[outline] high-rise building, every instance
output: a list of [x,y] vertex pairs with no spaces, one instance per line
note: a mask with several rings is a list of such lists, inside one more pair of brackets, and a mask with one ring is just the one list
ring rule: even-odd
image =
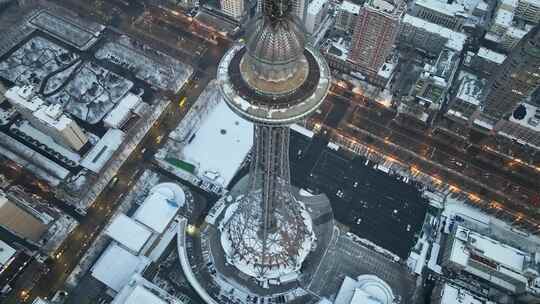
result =
[[500,119],[510,114],[520,101],[524,101],[534,90],[540,86],[540,26],[537,26],[525,36],[504,61],[497,72],[493,76],[489,83],[488,90],[485,101],[484,113],[496,120]]
[[224,55],[218,68],[217,78],[223,95],[229,107],[241,117],[254,123],[254,144],[249,175],[234,186],[221,214],[217,219],[217,235],[212,238],[219,240],[219,248],[228,264],[236,268],[242,276],[258,283],[262,286],[283,285],[298,278],[304,261],[316,246],[316,237],[311,216],[305,206],[291,190],[289,161],[289,125],[299,121],[317,109],[324,99],[330,86],[330,71],[322,56],[314,49],[305,43],[305,34],[298,19],[293,17],[295,8],[286,0],[267,0],[262,3],[262,15],[257,18],[249,29],[246,45],[236,44]]
[[390,0],[370,0],[365,2],[360,11],[353,34],[351,50],[349,59],[363,72],[369,75],[373,75],[377,73],[384,63],[391,51],[397,34],[399,30],[400,20],[405,8],[405,4],[399,0],[392,1]]
[[227,15],[237,20],[240,20],[246,13],[246,5],[245,0],[220,0],[221,10]]

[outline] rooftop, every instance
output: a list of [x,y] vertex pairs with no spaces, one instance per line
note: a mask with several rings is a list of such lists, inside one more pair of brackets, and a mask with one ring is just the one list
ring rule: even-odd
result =
[[358,5],[350,1],[345,0],[345,1],[342,2],[340,6],[340,10],[346,11],[352,14],[358,14],[360,10],[361,6]]
[[106,229],[106,234],[125,247],[130,250],[136,253],[140,252],[140,251],[152,234],[152,232],[143,226],[127,216],[123,214],[119,214]]
[[445,15],[452,16],[465,13],[465,10],[463,5],[456,2],[449,4],[445,1],[431,0],[416,0],[414,5],[418,5]]
[[131,112],[139,105],[141,101],[140,97],[132,93],[128,93],[115,107],[115,108],[108,113],[103,120],[105,124],[115,128],[120,128],[123,123],[128,119]]
[[126,304],[142,304],[140,303],[149,304],[166,304],[167,302],[154,294],[143,286],[137,285],[131,292],[131,293],[128,297],[123,303]]
[[150,193],[144,201],[142,205],[138,208],[133,217],[137,221],[158,233],[163,233],[167,227],[176,215],[180,207],[184,206],[185,200],[185,193],[179,185],[172,183],[162,183],[157,185],[150,190]]
[[522,103],[517,107],[523,107],[525,110],[525,116],[520,119],[514,115],[510,115],[510,121],[514,122],[537,132],[540,132],[540,107],[538,107],[528,103]]
[[16,250],[8,245],[8,244],[0,240],[0,269],[8,264],[15,255],[16,254]]
[[81,166],[95,173],[99,173],[106,163],[112,156],[115,151],[119,148],[125,137],[125,133],[123,131],[116,129],[109,129],[96,145],[87,153],[81,162]]
[[113,244],[108,247],[95,264],[92,269],[92,276],[110,288],[117,292],[121,290],[129,281],[132,276],[136,273],[143,271],[149,263],[148,259],[144,257],[134,255],[125,249],[116,244]]
[[506,58],[506,55],[499,53],[484,47],[481,47],[478,52],[478,56],[499,64],[502,64]]
[[[253,139],[253,124],[241,118],[232,111],[227,105],[219,93],[216,83],[212,83],[206,89],[200,98],[207,98],[209,103],[203,106],[211,107],[207,114],[203,115],[191,128],[195,129],[191,138],[182,150],[180,155],[181,159],[196,166],[199,176],[211,176],[215,177],[213,182],[220,184],[225,187],[230,183],[251,148]],[[223,153],[223,147],[227,147],[229,153]]]
[[466,267],[470,264],[469,260],[485,264],[503,274],[511,277],[519,281],[526,283],[527,279],[523,274],[526,260],[525,257],[530,255],[525,252],[478,233],[470,230],[462,226],[457,226],[455,234],[456,236],[453,242],[450,256],[450,260],[455,263]]
[[356,280],[346,276],[343,282],[334,302],[334,304],[389,304],[393,303],[394,297],[392,290],[388,284],[376,276],[374,275],[361,275]]
[[477,106],[480,105],[482,98],[485,85],[485,81],[479,79],[476,75],[461,71],[458,77],[460,82],[457,97],[461,100]]
[[441,299],[440,304],[453,304],[457,303],[464,304],[492,304],[493,302],[478,297],[474,295],[470,292],[462,288],[456,287],[445,283],[441,290]]
[[314,15],[315,15],[322,9],[324,5],[328,3],[328,1],[326,0],[314,0],[308,4],[308,13]]
[[448,39],[446,46],[451,49],[459,52],[462,50],[467,38],[467,35],[463,33],[454,31],[442,26],[408,14],[406,14],[402,20],[403,23],[406,23],[418,28],[422,28],[426,30],[431,33],[436,33],[444,38]]

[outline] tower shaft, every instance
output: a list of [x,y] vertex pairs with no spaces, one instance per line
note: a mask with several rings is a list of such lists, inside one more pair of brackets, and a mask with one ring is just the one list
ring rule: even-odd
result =
[[262,231],[264,235],[269,231],[275,231],[277,223],[273,211],[281,207],[284,202],[288,202],[291,198],[290,185],[289,150],[288,152],[290,131],[288,126],[270,126],[257,123],[254,127],[254,145],[253,158],[250,170],[250,191],[257,191],[261,190],[262,197],[260,203],[261,210],[264,210],[264,215]]

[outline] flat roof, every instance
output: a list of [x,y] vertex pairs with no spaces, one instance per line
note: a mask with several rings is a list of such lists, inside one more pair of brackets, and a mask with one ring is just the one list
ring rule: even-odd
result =
[[109,125],[115,128],[121,128],[122,123],[126,121],[131,113],[142,101],[140,97],[132,93],[128,93],[125,97],[121,99],[119,103],[117,103],[115,107],[107,114],[103,120],[104,123]]
[[[212,173],[217,173],[215,183],[221,183],[225,188],[229,184],[249,152],[253,143],[253,124],[243,119],[236,114],[228,107],[220,93],[216,82],[207,86],[204,93],[198,98],[208,98],[207,105],[212,107],[207,114],[200,118],[200,122],[198,126],[193,127],[197,129],[193,134],[191,139],[182,150],[180,157],[183,160],[196,166],[198,176],[206,176],[205,172]],[[223,153],[225,149],[228,153]]]
[[0,240],[0,268],[1,268],[10,262],[10,261],[15,255],[17,251],[6,243],[4,241]]
[[431,33],[435,33],[447,39],[446,46],[452,49],[457,51],[461,51],[466,41],[468,36],[463,33],[454,31],[448,28],[442,26],[414,16],[407,14],[403,17],[402,22],[409,24],[417,28],[422,28]]
[[506,55],[499,53],[484,47],[481,47],[478,52],[478,56],[494,62],[498,64],[502,64],[506,58]]
[[480,105],[482,99],[485,86],[485,82],[479,79],[476,75],[463,71],[461,71],[458,77],[459,81],[459,87],[457,95],[459,99],[476,106]]
[[475,296],[470,292],[462,288],[455,287],[448,284],[444,284],[441,290],[441,299],[440,304],[453,304],[457,303],[464,304],[483,304],[494,303],[492,302]]
[[167,302],[151,292],[147,289],[141,285],[137,285],[132,291],[131,293],[123,303],[124,304],[140,304],[144,303],[145,304],[167,304]]
[[158,233],[163,233],[169,224],[176,215],[180,207],[184,206],[185,200],[185,194],[181,187],[174,183],[162,183],[157,185],[150,190],[150,193],[144,201],[142,205],[138,208],[133,217],[137,221]]
[[340,8],[341,10],[346,11],[352,14],[358,14],[360,10],[361,6],[358,5],[352,2],[346,0],[341,3]]
[[148,229],[134,220],[130,218],[124,214],[119,214],[106,229],[106,234],[112,238],[116,241],[124,246],[128,249],[138,253],[146,243],[153,233]]
[[[517,119],[512,115],[511,115],[509,120],[525,127],[533,130],[537,132],[540,132],[540,124],[539,122],[536,126],[532,124],[531,125],[531,121],[535,120],[535,115],[536,115],[540,114],[540,107],[527,103],[520,103],[518,107],[523,106],[524,107],[526,112],[524,117],[521,119]],[[540,119],[536,119],[537,121],[540,120]]]
[[416,0],[414,5],[419,5],[426,8],[433,10],[445,15],[454,16],[461,13],[465,12],[464,6],[460,4],[455,2],[451,4],[442,1],[434,0]]
[[520,250],[478,233],[470,230],[462,226],[458,226],[456,232],[456,237],[452,246],[450,259],[454,262],[466,266],[471,256],[471,252],[486,259],[497,264],[498,271],[503,272],[504,268],[512,270],[515,275],[509,274],[514,277],[517,275],[521,277],[525,262],[525,258],[528,254]]
[[42,222],[25,210],[14,203],[11,202],[0,192],[0,226],[22,237],[34,242],[38,242],[46,232],[48,228],[47,225]]
[[116,129],[109,129],[96,145],[87,153],[81,162],[81,166],[95,173],[99,173],[106,163],[120,146],[124,139],[126,135],[123,131]]
[[143,271],[145,267],[149,264],[149,260],[145,257],[134,255],[125,249],[116,244],[111,244],[100,257],[93,267],[91,272],[93,277],[100,281],[110,288],[118,292],[127,284],[132,276],[136,273]]

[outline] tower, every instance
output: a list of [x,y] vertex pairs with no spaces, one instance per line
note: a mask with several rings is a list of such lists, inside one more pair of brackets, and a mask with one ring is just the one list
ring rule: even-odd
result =
[[349,59],[359,67],[361,71],[371,75],[376,74],[384,63],[391,50],[398,32],[400,19],[405,9],[404,3],[400,0],[369,0],[365,2],[358,15],[354,29],[352,40],[352,47]]
[[536,26],[519,42],[493,76],[489,84],[489,88],[485,100],[484,113],[493,119],[498,120],[511,113],[520,101],[523,101],[537,89],[540,85],[540,26]]
[[231,198],[218,225],[220,243],[226,260],[244,275],[256,280],[262,286],[279,282],[298,274],[303,262],[315,245],[316,238],[311,217],[304,205],[293,193],[290,182],[289,153],[289,125],[302,119],[317,109],[327,94],[330,83],[330,74],[327,64],[318,52],[305,44],[305,34],[299,18],[294,14],[294,2],[290,0],[265,0],[261,2],[262,12],[249,26],[246,44],[237,44],[226,53],[219,64],[217,77],[222,94],[229,107],[241,117],[254,123],[254,137],[253,154],[249,175],[233,187]]

